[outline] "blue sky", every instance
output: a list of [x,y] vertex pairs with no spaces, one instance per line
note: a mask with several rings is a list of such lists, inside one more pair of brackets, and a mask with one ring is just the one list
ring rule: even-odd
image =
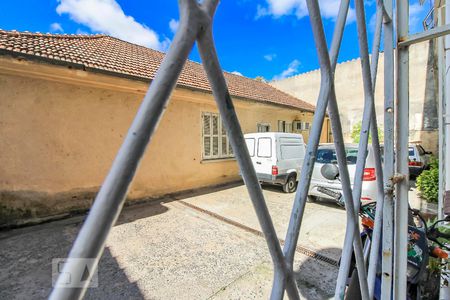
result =
[[[220,61],[224,71],[238,72],[248,77],[262,76],[269,80],[284,78],[318,68],[316,52],[304,0],[221,0],[214,21],[214,36]],[[69,34],[78,33],[88,34],[95,33],[105,33],[132,42],[165,51],[173,38],[179,18],[177,0],[50,0],[46,1],[30,0],[0,1],[0,29],[38,32],[65,33]],[[356,23],[351,10],[345,31],[339,61],[345,61],[360,56],[356,42]],[[324,17],[324,24],[328,40],[331,40],[339,0],[319,0]],[[421,31],[421,22],[431,7],[427,1],[424,6],[420,6],[417,0],[411,0],[410,16],[411,32]],[[366,1],[366,17],[369,24],[369,41],[372,38],[375,8],[375,0]],[[193,61],[201,61],[195,47],[190,57]]]

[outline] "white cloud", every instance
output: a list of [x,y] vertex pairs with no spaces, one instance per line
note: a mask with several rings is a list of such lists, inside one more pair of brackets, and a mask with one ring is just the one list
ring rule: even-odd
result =
[[138,22],[131,16],[126,15],[118,3],[114,0],[58,0],[59,3],[56,9],[58,14],[68,14],[73,21],[88,27],[93,31],[107,34],[127,41],[133,43],[160,50],[165,50],[167,46],[168,40],[164,38],[161,42],[157,33],[145,25]]
[[89,33],[83,30],[78,28],[76,31],[76,34],[83,35],[88,35]]
[[371,17],[367,26],[368,30],[371,32],[375,32],[376,26],[376,13],[374,13]]
[[171,19],[169,23],[169,27],[172,32],[172,33],[176,33],[177,30],[179,26],[179,21],[175,20],[176,19]]
[[274,53],[270,54],[264,55],[264,59],[268,61],[271,61],[276,58],[277,55]]
[[60,23],[55,23],[57,22],[53,23],[50,26],[51,31],[54,32],[64,32],[64,31]]
[[229,73],[240,76],[243,76],[243,74],[237,71],[234,71]]
[[423,31],[423,27],[422,22],[425,17],[425,15],[427,7],[426,5],[420,5],[420,3],[414,3],[409,6],[409,23],[410,33],[415,33],[421,31]]
[[298,69],[301,64],[297,59],[294,59],[288,66],[288,68],[283,71],[279,74],[274,76],[272,80],[280,80],[288,77],[293,75],[298,72]]
[[[260,5],[257,6],[256,19],[269,15],[273,16],[274,18],[278,18],[285,15],[294,15],[299,19],[304,17],[308,15],[308,11],[306,3],[306,0],[266,0],[267,4],[267,8]],[[321,9],[322,16],[327,19],[335,19],[338,13],[341,0],[319,0],[319,4]],[[353,8],[350,8],[348,13],[347,22],[353,22],[355,19],[355,12]]]

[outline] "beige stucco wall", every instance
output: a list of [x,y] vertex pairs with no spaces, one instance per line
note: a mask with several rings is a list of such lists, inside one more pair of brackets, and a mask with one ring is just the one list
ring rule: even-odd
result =
[[[147,85],[140,82],[65,68],[0,58],[0,215],[24,215],[28,217],[47,215],[89,207],[94,196],[108,171],[142,99]],[[209,161],[202,160],[201,112],[218,112],[211,94],[179,88],[172,94],[170,103],[148,148],[129,193],[130,199],[142,199],[194,188],[222,183],[239,179],[236,159]],[[312,114],[275,106],[235,99],[235,106],[244,132],[256,132],[257,122],[270,123],[272,130],[276,130],[278,120],[291,121],[295,119],[308,122],[312,122]]]
[[[428,71],[428,86],[427,82],[427,62],[429,55],[429,45],[427,41],[410,47],[410,120],[409,124],[410,132],[410,141],[422,141],[426,148],[436,153],[437,149],[437,131],[429,127],[430,108],[434,108],[430,102],[435,101],[433,75],[433,65]],[[351,141],[350,134],[352,126],[362,119],[364,100],[364,95],[361,71],[361,63],[358,59],[337,64],[335,75],[335,86],[336,94],[339,105],[343,131],[346,141]],[[320,86],[320,70],[309,72],[278,81],[270,82],[273,86],[315,105],[317,100]],[[380,53],[376,83],[375,95],[376,109],[378,122],[383,128],[384,84],[384,54]],[[431,122],[437,122],[436,118]]]

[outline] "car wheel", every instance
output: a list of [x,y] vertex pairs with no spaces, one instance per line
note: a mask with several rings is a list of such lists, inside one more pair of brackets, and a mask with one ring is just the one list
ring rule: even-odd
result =
[[296,191],[297,185],[296,179],[295,176],[291,175],[292,176],[289,176],[286,182],[283,186],[283,191],[286,193],[292,193]]

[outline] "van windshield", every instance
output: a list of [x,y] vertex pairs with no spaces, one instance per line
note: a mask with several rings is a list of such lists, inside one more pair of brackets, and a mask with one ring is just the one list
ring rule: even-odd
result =
[[[318,163],[324,164],[333,163],[337,163],[337,161],[336,152],[334,148],[319,148],[317,152],[316,161]],[[354,165],[356,164],[358,149],[354,148],[346,148],[345,151],[346,151],[347,163],[349,165]]]

